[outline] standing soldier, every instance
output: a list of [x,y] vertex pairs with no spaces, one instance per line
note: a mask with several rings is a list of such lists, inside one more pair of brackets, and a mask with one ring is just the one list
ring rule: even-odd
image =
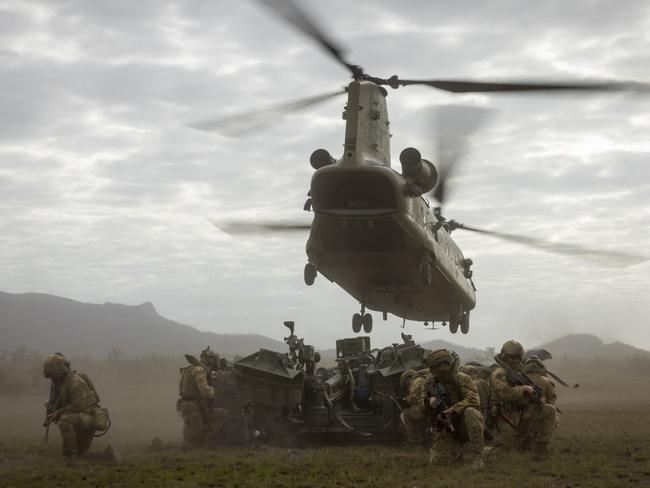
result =
[[549,442],[555,427],[556,417],[556,409],[544,395],[546,391],[534,382],[527,384],[521,381],[520,374],[523,370],[522,358],[524,350],[521,344],[516,341],[512,340],[505,343],[495,359],[499,366],[492,373],[490,386],[491,396],[491,419],[500,435],[499,444],[503,446],[508,444],[513,440],[521,450],[533,449],[536,455],[540,457],[547,455]]
[[218,434],[226,419],[227,411],[221,408],[215,408],[213,403],[215,395],[215,390],[211,385],[213,373],[217,371],[219,366],[219,356],[208,348],[201,352],[201,361],[190,355],[185,356],[190,365],[180,370],[181,376],[179,387],[180,397],[177,402],[177,410],[182,417],[184,422],[183,433],[185,448],[199,447],[205,444],[207,440],[214,444],[217,440]]
[[62,452],[68,464],[75,464],[76,460],[85,454],[91,446],[95,431],[105,431],[111,426],[107,410],[99,406],[99,398],[93,385],[88,376],[70,369],[70,364],[61,353],[56,353],[47,357],[44,363],[43,370],[44,377],[52,380],[52,387],[47,405],[46,429],[53,422],[59,425],[62,441]]
[[431,463],[442,463],[448,460],[461,460],[476,468],[482,467],[483,438],[485,427],[484,420],[479,410],[480,402],[476,387],[470,376],[459,371],[459,358],[453,350],[441,349],[432,352],[425,360],[432,377],[425,385],[425,404],[430,410],[435,429],[431,455]]
[[427,431],[430,425],[429,419],[425,412],[425,407],[422,400],[424,397],[423,386],[430,377],[429,371],[425,369],[418,370],[410,369],[403,373],[400,379],[401,386],[404,393],[406,406],[401,415],[401,419],[403,423],[406,436],[407,445],[410,447],[420,447],[424,446],[427,439]]

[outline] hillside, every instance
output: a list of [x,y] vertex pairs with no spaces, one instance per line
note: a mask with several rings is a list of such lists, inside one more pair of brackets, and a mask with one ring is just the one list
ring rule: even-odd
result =
[[201,331],[190,326],[173,321],[161,316],[150,302],[134,306],[109,303],[101,304],[90,304],[59,297],[37,293],[15,294],[0,292],[0,350],[12,350],[22,347],[41,353],[60,351],[67,354],[99,358],[105,357],[114,347],[128,357],[134,357],[152,353],[174,355],[188,352],[195,354],[208,345],[218,351],[227,351],[229,356],[237,354],[247,354],[262,347],[284,351],[285,344],[258,334],[219,334]]
[[[208,345],[231,358],[235,355],[248,355],[262,347],[278,351],[286,351],[286,343],[258,334],[223,334],[201,331],[193,327],[170,320],[158,314],[153,305],[148,302],[133,306],[109,303],[101,304],[88,304],[69,299],[39,293],[13,294],[0,292],[0,351],[11,351],[23,347],[41,354],[58,351],[74,356],[83,356],[91,358],[104,358],[114,349],[121,351],[125,357],[139,357],[146,354],[177,355],[189,352],[195,354]],[[587,334],[572,334],[538,346],[550,351],[556,360],[566,358],[582,358],[625,359],[638,356],[650,359],[650,352],[619,342],[606,344],[598,337]],[[492,358],[485,350],[457,345],[444,340],[431,340],[420,345],[427,349],[451,348],[458,352],[462,360],[476,359],[488,362]],[[321,350],[322,357],[334,361],[335,349]],[[386,345],[372,342],[373,347],[382,347]],[[495,345],[498,351],[501,345]]]
[[579,358],[586,359],[590,359],[596,357],[606,359],[626,359],[632,357],[638,356],[650,358],[650,351],[640,349],[618,341],[606,344],[601,339],[596,336],[588,334],[570,334],[544,344],[538,347],[546,348],[552,354],[554,359],[559,360],[565,357],[575,359]]

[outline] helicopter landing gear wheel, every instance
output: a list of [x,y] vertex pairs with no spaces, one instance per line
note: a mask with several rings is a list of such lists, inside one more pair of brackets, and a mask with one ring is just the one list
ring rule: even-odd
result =
[[432,285],[433,277],[433,260],[429,255],[425,255],[422,259],[419,272],[420,274],[420,280],[423,285],[428,286]]
[[469,331],[469,327],[470,325],[469,320],[470,316],[469,312],[465,312],[461,317],[460,324],[460,329],[463,334],[467,334]]
[[310,286],[314,284],[316,276],[317,276],[317,271],[316,266],[312,263],[308,262],[305,266],[304,271],[304,280],[306,285]]
[[371,333],[373,325],[373,319],[371,314],[367,313],[365,313],[362,318],[362,321],[363,329],[365,333]]
[[460,322],[460,320],[458,316],[451,316],[449,322],[449,329],[452,334],[456,334],[458,330]]
[[359,333],[361,330],[363,323],[363,318],[361,314],[357,313],[355,313],[352,318],[352,329],[354,333]]

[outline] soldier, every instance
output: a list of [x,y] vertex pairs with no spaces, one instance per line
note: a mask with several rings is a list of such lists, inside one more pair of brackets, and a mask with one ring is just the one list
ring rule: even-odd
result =
[[61,353],[49,355],[43,364],[43,373],[45,377],[51,379],[52,385],[47,410],[46,427],[53,422],[59,425],[62,441],[62,452],[68,464],[73,464],[88,451],[91,445],[96,431],[105,431],[111,426],[107,410],[99,406],[99,399],[93,384],[85,374],[70,370],[70,364]]
[[512,340],[504,344],[499,355],[495,356],[498,366],[492,373],[490,386],[491,400],[490,423],[494,424],[499,435],[496,444],[506,446],[513,440],[521,450],[533,449],[537,457],[544,457],[548,452],[548,445],[555,426],[556,414],[556,409],[543,394],[538,396],[535,390],[536,385],[520,384],[515,384],[512,378],[512,372],[521,372],[523,368],[522,359],[524,350],[521,344],[516,341]]
[[446,460],[463,461],[475,468],[482,467],[483,434],[485,429],[484,420],[479,410],[480,404],[478,392],[471,377],[459,371],[459,358],[453,350],[441,349],[432,352],[425,360],[432,377],[424,387],[426,404],[436,416],[434,438],[431,450],[431,463],[442,463]]
[[[557,397],[555,384],[550,378],[545,366],[538,356],[532,355],[525,361],[524,370],[540,388],[547,403],[554,405],[556,405]],[[556,406],[555,425],[556,429],[559,425],[559,411]]]
[[430,375],[428,369],[414,370],[416,369],[409,369],[403,373],[400,379],[400,383],[405,396],[404,398],[406,406],[401,415],[401,419],[403,423],[406,436],[406,442],[409,447],[416,447],[425,445],[427,438],[426,433],[430,426],[430,422],[428,417],[425,412],[425,408],[422,399],[424,398],[423,387]]
[[536,355],[532,355],[525,362],[523,369],[542,390],[547,403],[554,405],[556,404],[557,397],[555,383],[551,380],[544,364]]
[[487,419],[490,388],[489,375],[487,379],[483,377],[482,370],[473,365],[466,364],[460,367],[459,371],[471,377],[477,389],[480,402],[480,411],[483,417]]
[[208,348],[202,351],[199,362],[192,356],[186,355],[190,366],[180,369],[181,377],[179,387],[180,397],[177,402],[177,409],[184,422],[183,433],[185,448],[191,448],[203,446],[208,441],[213,444],[217,441],[219,432],[225,421],[228,412],[224,409],[214,407],[213,403],[215,391],[211,384],[213,375],[219,368],[219,356]]

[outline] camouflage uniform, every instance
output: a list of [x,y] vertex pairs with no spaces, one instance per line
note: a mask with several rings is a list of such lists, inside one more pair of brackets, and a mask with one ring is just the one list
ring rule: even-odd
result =
[[535,382],[542,390],[547,403],[555,405],[557,398],[555,383],[548,377],[548,373],[542,361],[536,356],[532,356],[527,359],[523,369]]
[[407,444],[410,446],[423,446],[426,439],[426,432],[430,426],[430,421],[425,411],[425,407],[423,401],[423,389],[424,385],[431,375],[427,369],[419,370],[410,369],[403,373],[400,380],[402,388],[406,395],[405,400],[407,406],[402,412],[401,417],[404,427]]
[[[542,390],[546,403],[556,405],[557,397],[555,383],[548,377],[548,373],[542,361],[536,356],[532,356],[526,360],[524,367],[525,371]],[[559,425],[559,412],[556,406],[555,424],[556,429]]]
[[[434,434],[433,444],[431,450],[431,463],[442,463],[461,460],[469,462],[476,467],[482,466],[483,434],[485,427],[484,419],[479,410],[480,402],[478,391],[470,376],[459,371],[458,357],[454,351],[442,349],[434,351],[426,358],[425,363],[429,368],[432,375],[432,381],[442,385],[448,397],[449,405],[446,410],[454,425],[456,432],[449,432],[445,430],[437,430]],[[423,401],[429,403],[425,386]]]
[[[500,365],[492,373],[490,386],[491,394],[491,421],[496,428],[494,433],[498,436],[495,440],[496,445],[507,446],[514,442],[519,448],[524,450],[532,448],[539,454],[545,454],[555,426],[556,416],[556,408],[544,398],[542,403],[533,401],[532,396],[526,392],[526,386],[511,386],[507,380],[506,367],[511,368],[516,371],[522,371],[521,359],[523,354],[523,347],[517,341],[508,341],[503,347],[500,355],[494,357]],[[549,385],[538,385],[548,392]]]
[[184,422],[183,431],[184,442],[186,447],[190,448],[202,446],[208,441],[214,444],[218,439],[218,434],[225,421],[228,412],[221,408],[215,408],[213,402],[215,395],[214,389],[211,385],[212,373],[212,368],[216,368],[219,360],[218,355],[207,349],[201,353],[201,364],[196,363],[180,370],[181,376],[179,387],[180,397],[177,402],[177,410]]
[[106,410],[99,407],[99,399],[94,387],[87,376],[70,370],[69,364],[61,354],[54,354],[47,358],[44,365],[44,377],[52,379],[57,397],[54,407],[54,411],[48,421],[53,421],[57,423],[61,434],[63,455],[68,458],[80,457],[86,453],[90,447],[96,430],[104,430],[108,428],[108,419]]
[[464,365],[459,368],[459,372],[466,374],[471,377],[477,390],[479,396],[480,404],[479,410],[484,418],[487,418],[490,390],[490,385],[489,380],[482,378],[479,369],[471,365]]

